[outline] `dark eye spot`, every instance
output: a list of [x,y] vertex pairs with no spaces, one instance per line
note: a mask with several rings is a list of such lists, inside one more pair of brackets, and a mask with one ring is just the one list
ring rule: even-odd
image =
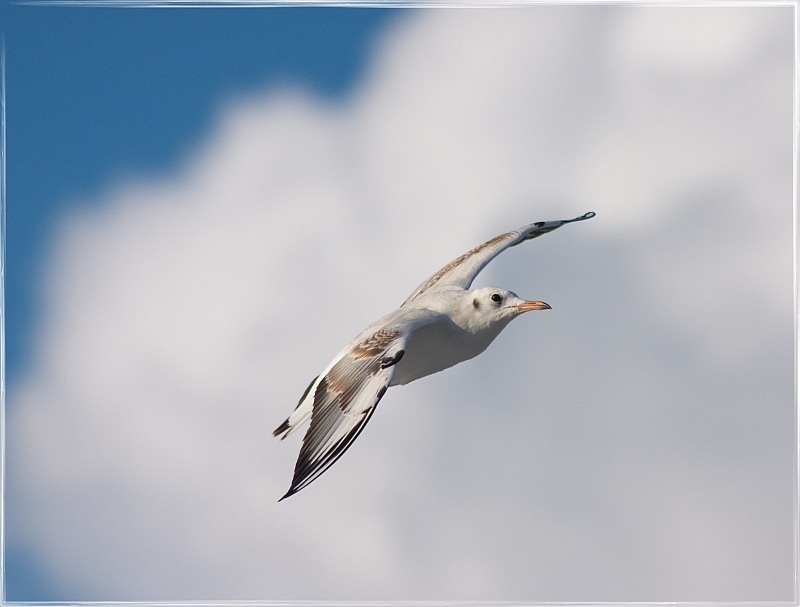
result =
[[502,301],[502,297],[500,294],[496,293],[495,293],[491,295],[492,302],[499,303]]
[[478,309],[480,308],[480,304],[477,298],[474,298],[472,304],[474,308]]

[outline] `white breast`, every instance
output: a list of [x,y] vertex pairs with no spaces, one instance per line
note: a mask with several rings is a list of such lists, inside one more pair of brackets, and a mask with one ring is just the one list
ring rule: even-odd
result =
[[403,385],[425,376],[444,370],[466,360],[473,358],[485,350],[508,323],[500,323],[485,330],[475,333],[462,329],[446,316],[439,321],[425,325],[415,330],[406,345],[405,354],[398,365],[390,385]]

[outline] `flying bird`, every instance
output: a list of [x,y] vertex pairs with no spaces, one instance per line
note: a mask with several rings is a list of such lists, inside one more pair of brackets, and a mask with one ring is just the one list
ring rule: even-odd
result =
[[513,319],[527,311],[550,309],[549,305],[541,301],[520,299],[515,293],[496,287],[469,289],[476,275],[494,258],[508,248],[550,232],[566,224],[595,217],[594,211],[573,219],[536,223],[499,235],[467,252],[445,266],[420,285],[399,308],[371,324],[335,357],[324,371],[309,384],[294,411],[272,434],[284,440],[311,417],[310,425],[303,440],[290,488],[280,501],[298,492],[317,478],[340,458],[362,431],[389,387],[406,384],[473,358],[483,352]]

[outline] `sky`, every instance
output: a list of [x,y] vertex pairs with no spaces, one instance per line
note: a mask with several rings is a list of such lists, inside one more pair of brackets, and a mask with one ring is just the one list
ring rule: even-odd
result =
[[[100,9],[2,5],[8,110],[6,599],[14,600],[256,600],[785,601],[793,600],[794,390],[792,178],[793,9],[789,6],[704,8],[541,5],[499,9]],[[303,433],[281,442],[270,436],[314,376],[363,328],[401,303],[432,272],[485,239],[535,221],[571,218],[589,211],[598,215],[505,252],[481,274],[475,286],[497,285],[554,308],[520,317],[477,359],[387,393],[363,434],[339,462],[313,484],[284,502]]]

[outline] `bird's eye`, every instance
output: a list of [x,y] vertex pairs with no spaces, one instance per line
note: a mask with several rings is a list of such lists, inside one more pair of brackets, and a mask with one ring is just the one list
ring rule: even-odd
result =
[[491,300],[496,303],[500,303],[502,301],[502,297],[500,294],[496,293],[495,293],[491,295]]

